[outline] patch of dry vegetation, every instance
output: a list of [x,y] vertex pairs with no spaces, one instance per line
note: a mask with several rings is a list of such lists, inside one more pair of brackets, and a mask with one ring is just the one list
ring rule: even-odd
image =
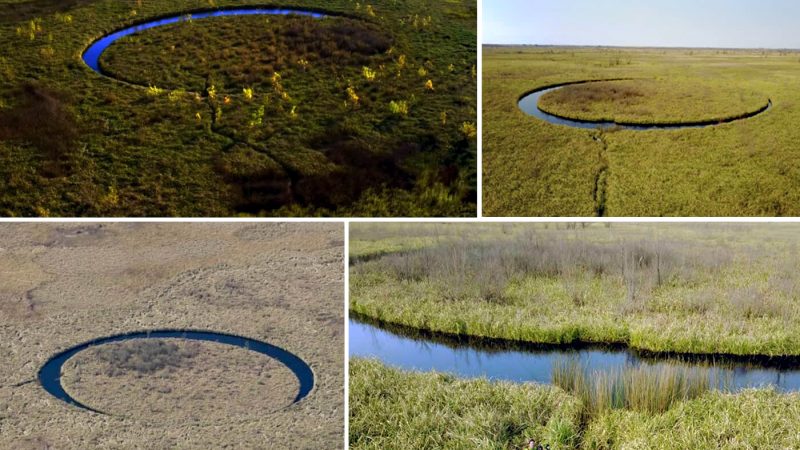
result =
[[127,417],[133,420],[155,423],[164,420],[222,424],[241,422],[253,422],[259,416],[273,413],[291,405],[298,392],[298,382],[292,371],[277,361],[255,352],[222,344],[171,339],[155,340],[140,340],[104,345],[79,353],[67,363],[64,369],[63,382],[65,389],[82,403],[109,414]]
[[[560,227],[521,225],[504,232],[500,225],[494,225],[495,230],[472,234],[462,227],[456,236],[445,230],[441,239],[382,255],[380,241],[370,244],[375,258],[361,257],[351,269],[350,309],[375,319],[454,335],[488,337],[540,343],[596,342],[625,344],[638,349],[691,353],[725,353],[741,355],[800,355],[796,329],[800,329],[800,311],[797,286],[797,250],[793,235],[797,227],[743,225],[739,227],[688,225],[660,225]],[[394,239],[386,238],[386,248],[393,248]],[[426,239],[430,229],[422,229],[420,239]],[[406,224],[406,234],[414,227]]]
[[[4,224],[0,229],[0,351],[5,356],[0,372],[0,420],[3,428],[0,447],[18,448],[24,440],[55,448],[115,447],[125,443],[154,447],[243,445],[253,447],[283,447],[288,441],[303,447],[318,447],[342,441],[344,360],[342,293],[343,236],[341,224],[104,224]],[[296,394],[296,379],[285,390],[278,367],[273,367],[270,359],[243,349],[216,349],[204,343],[198,352],[182,345],[106,348],[102,346],[79,354],[69,362],[67,388],[80,399],[120,415],[101,416],[68,405],[48,395],[35,381],[37,372],[47,358],[78,343],[99,337],[149,329],[202,329],[252,337],[292,351],[312,366],[316,377],[315,390],[300,403],[279,411],[279,406],[288,404],[279,396]],[[182,278],[207,294],[202,299],[181,293]],[[28,314],[20,301],[30,292],[36,314]],[[185,401],[205,412],[193,416]],[[261,398],[274,399],[274,403],[257,403]],[[203,414],[220,420],[205,420]],[[192,280],[191,273],[203,274]],[[146,420],[151,413],[157,420]]]
[[581,120],[612,122],[624,124],[674,124],[723,121],[732,118],[745,116],[765,108],[769,101],[768,95],[757,92],[747,86],[734,83],[720,84],[700,78],[678,78],[676,79],[655,79],[604,81],[570,85],[543,95],[539,103],[540,109],[557,116]]

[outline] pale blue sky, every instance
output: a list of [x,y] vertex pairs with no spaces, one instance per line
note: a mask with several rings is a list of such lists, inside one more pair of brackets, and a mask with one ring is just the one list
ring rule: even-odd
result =
[[592,45],[627,46],[768,48],[800,48],[800,1],[795,0],[531,0],[483,0],[483,42],[489,44]]

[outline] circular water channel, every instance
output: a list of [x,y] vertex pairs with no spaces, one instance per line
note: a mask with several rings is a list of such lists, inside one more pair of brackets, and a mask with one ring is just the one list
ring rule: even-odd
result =
[[772,386],[783,392],[800,390],[800,362],[797,358],[761,359],[730,358],[706,356],[666,356],[644,355],[621,346],[559,346],[531,345],[482,341],[465,342],[459,339],[417,332],[401,327],[382,328],[365,320],[351,319],[349,323],[349,353],[351,357],[375,358],[390,366],[413,371],[433,371],[453,374],[466,378],[483,378],[521,383],[526,382],[550,384],[556,362],[577,358],[588,372],[621,370],[627,367],[646,367],[656,369],[667,366],[686,366],[708,372],[709,379],[726,381],[725,387],[734,391],[749,388]]
[[240,8],[221,9],[180,14],[151,20],[127,27],[104,36],[93,43],[86,49],[82,56],[85,63],[93,70],[101,75],[109,76],[101,70],[99,61],[102,55],[109,46],[119,39],[141,31],[170,24],[223,16],[256,15],[301,15],[316,18],[322,18],[330,16],[320,12],[309,10],[257,7],[242,7]]
[[766,106],[756,111],[727,119],[713,121],[693,122],[678,124],[656,124],[646,125],[615,122],[582,120],[572,119],[551,114],[540,109],[538,105],[542,95],[574,85],[619,80],[592,80],[567,83],[541,88],[526,94],[520,98],[518,105],[525,113],[552,124],[584,129],[607,129],[614,128],[637,131],[703,128],[751,118],[761,114],[772,108],[771,98]]
[[244,348],[265,355],[278,361],[290,369],[298,379],[299,385],[299,391],[292,403],[296,403],[306,397],[314,387],[314,375],[312,370],[302,359],[290,352],[281,348],[262,341],[234,335],[204,331],[176,330],[154,330],[116,335],[98,338],[70,348],[50,358],[39,371],[38,376],[39,383],[47,392],[60,400],[83,409],[99,413],[104,413],[84,404],[69,395],[61,384],[62,366],[74,355],[93,346],[138,339],[155,339],[174,338],[219,343]]

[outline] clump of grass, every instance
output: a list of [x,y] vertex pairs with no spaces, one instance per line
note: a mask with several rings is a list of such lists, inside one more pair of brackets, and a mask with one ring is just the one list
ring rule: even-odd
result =
[[161,95],[164,91],[163,89],[159,88],[155,85],[149,85],[147,89],[147,94],[150,96],[157,96]]
[[96,356],[101,360],[108,363],[106,370],[106,375],[114,377],[132,371],[141,374],[151,374],[164,369],[170,369],[182,366],[200,353],[200,347],[195,342],[180,346],[172,342],[140,340],[129,342],[110,344],[95,349]]
[[797,432],[797,420],[800,415],[800,397],[797,393],[783,394],[771,389],[745,390],[735,395],[723,393],[711,393],[691,401],[684,402],[661,415],[651,416],[640,414],[632,414],[625,411],[612,411],[591,421],[582,436],[583,449],[606,449],[629,448],[634,442],[636,449],[789,449],[800,448],[800,436]]
[[736,288],[730,291],[730,304],[733,309],[747,319],[771,317],[788,317],[790,313],[785,303],[779,303],[765,294],[762,290],[753,286],[749,286],[742,288]]
[[377,74],[376,71],[368,67],[364,66],[362,69],[362,74],[366,80],[371,82],[375,80]]
[[473,122],[464,122],[461,126],[460,130],[463,135],[468,139],[472,139],[477,137],[477,125]]
[[722,378],[714,368],[696,368],[674,365],[664,365],[656,367],[642,366],[630,366],[617,370],[588,372],[577,358],[566,358],[554,362],[552,380],[553,384],[580,398],[588,415],[593,417],[614,409],[626,409],[653,414],[663,413],[679,402],[696,398],[718,387],[726,391],[729,381]]
[[170,91],[168,95],[168,99],[172,102],[176,102],[186,97],[187,93],[184,89],[176,89],[171,91]]
[[346,89],[346,91],[348,98],[348,102],[355,106],[356,105],[358,105],[360,99],[355,90],[352,86],[351,86]]
[[521,448],[530,437],[549,444],[553,450],[576,448],[579,433],[580,408],[576,399],[553,387],[530,384],[494,383],[484,380],[463,380],[447,375],[428,373],[408,373],[389,368],[375,361],[352,359],[350,365],[350,423],[349,446],[355,449],[415,448],[484,449]]
[[389,105],[390,110],[393,114],[403,116],[407,116],[409,112],[409,104],[405,101],[391,101]]

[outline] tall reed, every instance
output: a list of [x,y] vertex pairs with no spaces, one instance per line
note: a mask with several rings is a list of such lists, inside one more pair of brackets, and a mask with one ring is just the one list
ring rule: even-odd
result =
[[730,378],[723,375],[716,367],[692,367],[680,365],[637,366],[629,365],[621,369],[606,371],[590,371],[576,358],[564,358],[556,361],[553,366],[552,377],[553,384],[578,397],[582,402],[589,416],[594,416],[612,409],[627,409],[654,414],[665,412],[678,402],[696,398],[714,389],[729,390],[731,383]]
[[388,255],[364,265],[361,270],[375,269],[389,273],[400,280],[417,281],[428,279],[447,287],[448,297],[455,299],[478,296],[485,301],[504,302],[504,291],[510,282],[529,276],[561,277],[576,304],[584,303],[586,294],[580,289],[591,278],[597,276],[619,277],[624,281],[627,291],[628,303],[633,307],[641,303],[644,295],[657,286],[693,276],[702,267],[702,272],[713,271],[726,264],[732,259],[729,252],[723,251],[712,253],[681,242],[663,242],[622,240],[615,242],[591,242],[528,232],[507,240],[486,242],[470,237],[444,242],[432,247]]

